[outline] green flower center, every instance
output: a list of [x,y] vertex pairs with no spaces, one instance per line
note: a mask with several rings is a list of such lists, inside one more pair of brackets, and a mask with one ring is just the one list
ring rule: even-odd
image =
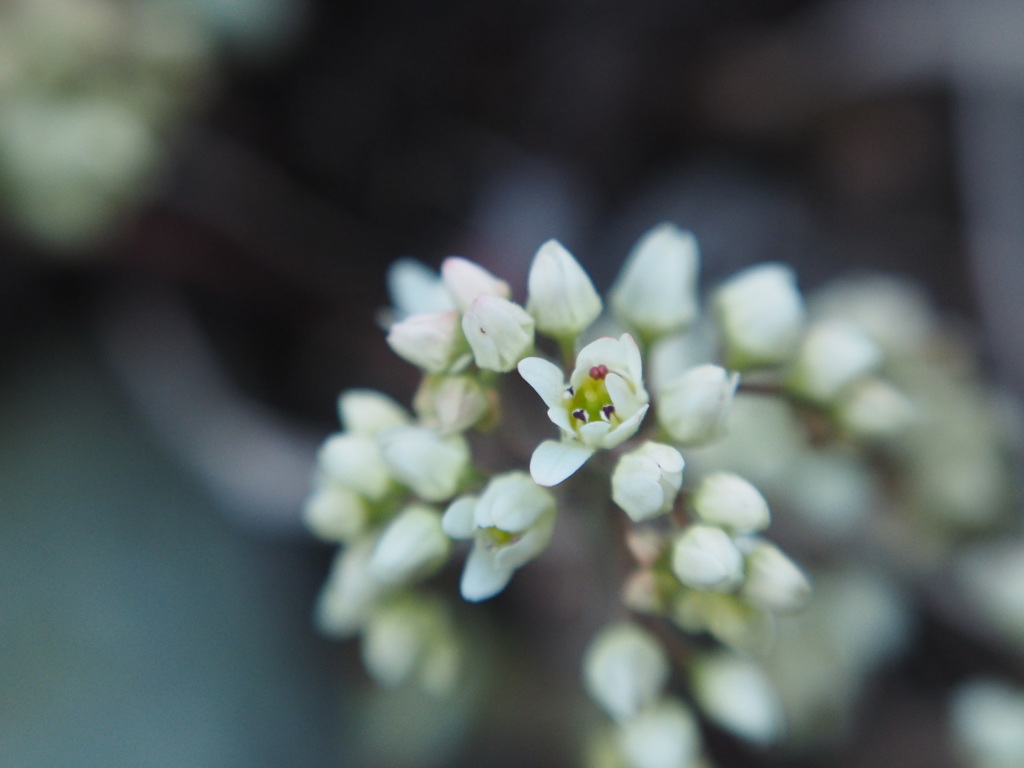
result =
[[622,420],[616,413],[606,386],[607,366],[600,365],[591,368],[589,377],[576,388],[569,387],[566,391],[568,398],[566,405],[573,419],[573,424],[577,429],[581,425],[594,420],[600,420],[616,424]]

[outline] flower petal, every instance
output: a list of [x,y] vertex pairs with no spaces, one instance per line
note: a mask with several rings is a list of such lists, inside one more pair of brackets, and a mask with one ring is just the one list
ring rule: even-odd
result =
[[594,453],[594,449],[574,442],[562,442],[549,440],[541,443],[535,450],[531,458],[530,471],[534,480],[538,485],[550,487],[559,484],[578,470]]
[[473,602],[478,602],[494,596],[501,592],[511,579],[514,569],[498,566],[491,551],[479,546],[474,546],[467,558],[460,583],[460,590],[464,599]]
[[463,496],[458,498],[449,505],[442,519],[442,531],[452,539],[472,539],[475,531],[475,520],[474,516],[477,500],[477,496]]
[[554,364],[540,357],[528,357],[518,362],[518,371],[523,378],[539,395],[548,407],[556,407],[562,403],[562,395],[566,388],[563,372]]

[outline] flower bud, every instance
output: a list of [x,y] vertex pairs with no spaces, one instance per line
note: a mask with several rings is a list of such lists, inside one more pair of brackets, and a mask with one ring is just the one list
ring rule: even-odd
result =
[[438,274],[422,263],[412,258],[402,258],[392,263],[387,272],[387,284],[395,315],[399,321],[414,314],[439,312],[454,309],[454,305]]
[[730,409],[739,380],[739,373],[730,373],[720,366],[705,364],[690,368],[664,388],[658,400],[657,416],[660,424],[675,442],[685,445],[704,443],[719,437],[723,432],[724,423]]
[[463,432],[487,418],[494,406],[493,399],[479,382],[471,376],[441,376],[437,377],[425,377],[414,398],[414,407],[423,425],[436,427],[442,436]]
[[783,736],[784,712],[779,698],[762,669],[753,661],[730,653],[719,652],[699,657],[692,667],[692,690],[698,705],[710,719],[723,728],[744,739],[759,746],[767,746],[778,741]]
[[747,269],[720,286],[715,295],[716,318],[730,367],[743,370],[756,367],[776,365],[790,361],[797,350],[804,327],[806,311],[791,268],[780,264],[762,264]]
[[790,381],[791,389],[817,402],[829,402],[839,395],[851,382],[877,368],[882,360],[882,349],[866,335],[854,326],[840,321],[828,321],[811,326],[803,340]]
[[373,552],[369,565],[371,575],[386,584],[404,584],[431,575],[439,569],[447,559],[451,548],[451,541],[442,530],[440,514],[428,507],[420,505],[412,505],[400,512],[387,526],[381,535]]
[[800,568],[774,545],[766,541],[758,541],[747,555],[746,561],[747,569],[746,579],[741,593],[749,602],[775,612],[791,612],[803,608],[809,600],[811,591],[810,583]]
[[743,558],[731,537],[721,528],[704,525],[691,525],[674,542],[672,553],[672,570],[683,584],[694,589],[721,592],[731,591],[743,582]]
[[574,339],[595,321],[602,311],[602,303],[590,278],[574,257],[557,240],[550,240],[542,245],[535,256],[528,277],[528,297],[526,308],[536,321],[537,330],[551,337],[559,339]]
[[362,435],[374,435],[382,429],[407,424],[410,418],[405,409],[388,396],[373,390],[365,389],[351,389],[341,394],[338,403],[339,421],[346,431]]
[[343,549],[336,555],[328,578],[318,598],[316,609],[317,626],[326,634],[340,639],[354,636],[363,625],[386,588],[369,574],[369,559],[376,541],[373,536],[359,539]]
[[964,764],[984,768],[1015,768],[1024,763],[1024,691],[999,680],[990,678],[974,678],[956,688],[951,703],[952,731],[959,751],[965,760]]
[[392,600],[374,610],[365,626],[361,651],[364,664],[372,677],[382,686],[393,687],[409,681],[415,678],[428,693],[443,694],[450,690],[457,668],[458,656],[449,620],[442,604],[419,597]]
[[452,497],[456,492],[469,464],[470,455],[469,446],[461,435],[443,437],[427,427],[404,426],[387,429],[376,435],[382,458],[393,476],[411,489],[424,500],[432,502],[443,501]]
[[696,240],[693,235],[670,224],[662,224],[647,232],[632,249],[610,293],[610,302],[618,317],[649,339],[687,328],[698,315],[696,284],[699,257]]
[[612,499],[619,506],[636,522],[652,518],[670,511],[683,481],[684,459],[678,450],[670,446],[653,442],[646,442],[640,448],[621,456],[612,475]]
[[327,480],[306,500],[303,511],[303,522],[318,537],[326,541],[337,542],[348,541],[361,533],[366,525],[368,514],[366,501],[352,490],[336,482]]
[[441,265],[441,274],[444,285],[460,312],[466,312],[473,302],[481,295],[490,295],[508,299],[512,293],[508,283],[496,277],[479,265],[467,259],[459,257],[447,257]]
[[477,297],[462,318],[463,331],[472,351],[477,366],[483,369],[504,372],[510,371],[533,349],[534,333],[534,320],[522,307],[501,297],[487,294]]
[[629,768],[674,768],[695,766],[700,752],[700,738],[694,716],[686,706],[674,699],[666,699],[647,709],[621,725],[619,731],[619,746]]
[[693,495],[692,504],[695,512],[702,522],[715,526],[726,528],[736,533],[749,533],[767,528],[770,522],[770,516],[768,504],[756,487],[736,474],[724,472],[717,472],[704,478]]
[[623,622],[606,627],[593,639],[586,652],[583,663],[584,681],[589,694],[616,720],[627,720],[658,699],[669,677],[670,666],[664,650],[650,633],[634,624]]
[[464,339],[459,331],[459,316],[454,310],[432,313],[416,314],[392,325],[387,337],[387,343],[400,357],[430,373],[438,374],[448,371],[465,352]]
[[474,509],[475,524],[479,528],[494,528],[511,533],[520,533],[535,525],[542,516],[555,510],[555,500],[551,493],[533,482],[529,475],[524,472],[513,471],[494,477],[489,483],[480,497]]
[[837,421],[853,436],[865,439],[884,439],[901,433],[916,420],[917,414],[914,405],[906,395],[888,382],[872,378],[866,378],[854,384],[841,399],[837,409]]
[[342,485],[370,500],[378,501],[392,488],[392,481],[385,465],[382,460],[375,440],[370,436],[348,433],[339,433],[329,437],[324,443],[318,454],[318,464],[325,474]]

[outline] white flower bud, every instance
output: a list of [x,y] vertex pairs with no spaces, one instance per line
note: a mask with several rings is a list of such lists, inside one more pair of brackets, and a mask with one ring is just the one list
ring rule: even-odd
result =
[[997,680],[983,678],[970,680],[956,689],[951,704],[951,716],[952,728],[959,750],[969,765],[981,768],[1017,768],[1024,764],[1024,692]]
[[749,533],[767,528],[770,522],[770,516],[768,504],[760,492],[749,482],[733,473],[717,472],[705,477],[698,487],[692,499],[692,507],[702,522],[712,525],[726,528],[736,533]]
[[691,668],[693,693],[698,705],[710,719],[733,734],[759,746],[768,746],[782,738],[784,727],[784,712],[780,701],[767,676],[755,662],[726,652],[719,652],[714,654],[701,656]]
[[657,640],[648,632],[635,624],[623,622],[604,628],[591,642],[586,652],[583,663],[584,680],[588,693],[616,720],[626,720],[634,716],[659,698],[670,674],[670,665],[664,650]]
[[872,378],[867,378],[854,384],[841,400],[837,409],[837,419],[842,426],[856,437],[867,439],[884,439],[901,433],[917,419],[917,410],[907,396],[894,386],[884,381]]
[[414,407],[423,425],[436,427],[442,436],[463,432],[486,418],[493,409],[492,399],[482,385],[472,376],[441,376],[424,378],[414,398]]
[[465,312],[480,295],[490,295],[508,299],[512,293],[508,283],[496,277],[479,265],[467,259],[459,257],[449,257],[444,260],[441,266],[441,274],[444,285],[459,311]]
[[555,501],[550,492],[539,486],[525,472],[513,471],[495,477],[490,481],[477,502],[474,511],[475,524],[479,528],[494,528],[511,533],[520,533],[535,525],[541,517],[555,510]]
[[739,381],[739,373],[731,373],[719,366],[707,364],[693,367],[665,386],[660,395],[656,412],[659,422],[673,440],[681,444],[690,445],[707,442],[720,436]]
[[368,516],[367,502],[352,490],[336,482],[325,480],[306,501],[303,511],[303,522],[318,537],[326,541],[337,542],[349,541],[364,530]]
[[387,526],[382,533],[373,552],[369,565],[371,575],[386,584],[404,584],[433,574],[444,564],[450,552],[451,541],[442,530],[441,515],[431,508],[420,505],[412,505],[400,512]]
[[704,525],[690,525],[674,542],[672,553],[672,570],[683,584],[694,589],[721,592],[731,591],[743,582],[743,557],[730,535],[720,528]]
[[525,309],[535,318],[537,330],[551,337],[559,339],[574,339],[595,321],[602,311],[602,303],[590,278],[574,257],[557,240],[550,240],[542,245],[535,256],[528,277],[528,298]]
[[386,587],[369,575],[369,562],[371,553],[375,545],[375,538],[371,536],[359,539],[340,551],[335,557],[330,573],[317,601],[316,616],[318,627],[326,634],[340,639],[354,636],[364,624]]
[[716,317],[730,366],[741,370],[756,367],[787,363],[796,353],[804,327],[806,312],[803,300],[797,288],[792,270],[782,264],[763,264],[746,269],[719,287],[715,296]]
[[671,446],[653,442],[646,442],[639,448],[623,455],[618,462],[612,476],[612,499],[619,506],[636,522],[652,518],[670,511],[682,484],[684,461],[682,454]]
[[522,307],[501,297],[490,295],[480,295],[461,318],[463,331],[472,351],[477,366],[483,369],[504,372],[510,371],[533,349],[534,335],[534,320]]
[[662,224],[647,232],[632,249],[610,293],[612,307],[620,318],[647,338],[654,338],[671,332],[683,330],[693,322],[697,315],[696,281],[699,260],[697,242],[693,235],[670,224]]
[[804,608],[810,598],[811,588],[809,581],[800,568],[774,545],[766,541],[757,541],[747,555],[746,561],[747,569],[746,579],[741,593],[749,602],[775,612],[790,612]]
[[431,612],[433,603],[424,603],[410,599],[399,599],[387,602],[372,612],[363,631],[361,651],[363,662],[367,670],[377,683],[385,687],[394,687],[410,680],[416,674],[428,649],[434,624]]
[[388,396],[370,389],[353,389],[342,393],[338,402],[338,410],[341,425],[349,432],[362,435],[373,435],[383,429],[407,424],[411,418],[405,409]]
[[694,768],[700,752],[700,738],[695,720],[689,709],[675,699],[666,699],[640,713],[635,717],[621,724],[619,731],[619,747],[630,768]]
[[422,263],[412,258],[402,258],[392,263],[387,272],[388,289],[396,316],[400,320],[412,315],[437,312],[454,309],[454,305],[438,274]]
[[410,488],[424,500],[434,502],[447,500],[455,494],[461,480],[469,465],[470,453],[468,444],[461,435],[442,437],[435,431],[426,427],[405,426],[387,429],[377,434],[377,438],[383,460],[394,477]]
[[829,321],[811,325],[802,342],[790,383],[793,390],[807,397],[820,402],[829,402],[839,395],[853,381],[877,368],[882,361],[882,349],[865,334],[853,325],[839,321]]
[[324,443],[318,454],[318,463],[321,470],[333,480],[370,500],[379,501],[394,485],[382,460],[375,440],[371,436],[348,433],[339,433],[329,437]]
[[459,316],[454,310],[432,313],[416,314],[392,325],[387,337],[387,343],[400,357],[430,373],[438,374],[448,371],[465,352],[465,341],[459,330]]

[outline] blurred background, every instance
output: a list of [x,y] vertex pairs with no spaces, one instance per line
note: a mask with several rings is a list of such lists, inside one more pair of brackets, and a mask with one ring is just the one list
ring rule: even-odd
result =
[[[631,4],[602,0],[464,2],[460,0],[1,0],[0,5],[0,684],[0,764],[14,768],[74,766],[360,766],[418,764],[572,765],[575,747],[531,730],[551,726],[539,715],[508,714],[507,726],[476,737],[462,712],[397,746],[386,720],[403,718],[400,698],[383,705],[363,676],[354,648],[320,639],[310,613],[332,553],[303,532],[299,519],[319,440],[336,428],[335,399],[342,388],[372,386],[408,402],[416,374],[387,351],[375,314],[387,301],[384,271],[393,259],[410,254],[434,266],[451,253],[473,258],[521,285],[539,243],[557,236],[607,289],[630,244],[647,228],[666,219],[693,230],[701,243],[705,286],[757,260],[789,261],[808,290],[849,271],[884,270],[918,280],[980,348],[987,373],[1019,396],[1024,387],[1024,53],[1024,6],[1014,0],[656,0]],[[959,679],[982,670],[1023,678],[1022,658],[927,613],[920,621],[915,655],[891,665],[870,688],[860,724],[826,752],[752,754],[711,733],[711,748],[720,765],[958,766],[934,735],[944,721],[942,698]],[[530,623],[529,603],[513,590],[507,602],[484,610]]]

